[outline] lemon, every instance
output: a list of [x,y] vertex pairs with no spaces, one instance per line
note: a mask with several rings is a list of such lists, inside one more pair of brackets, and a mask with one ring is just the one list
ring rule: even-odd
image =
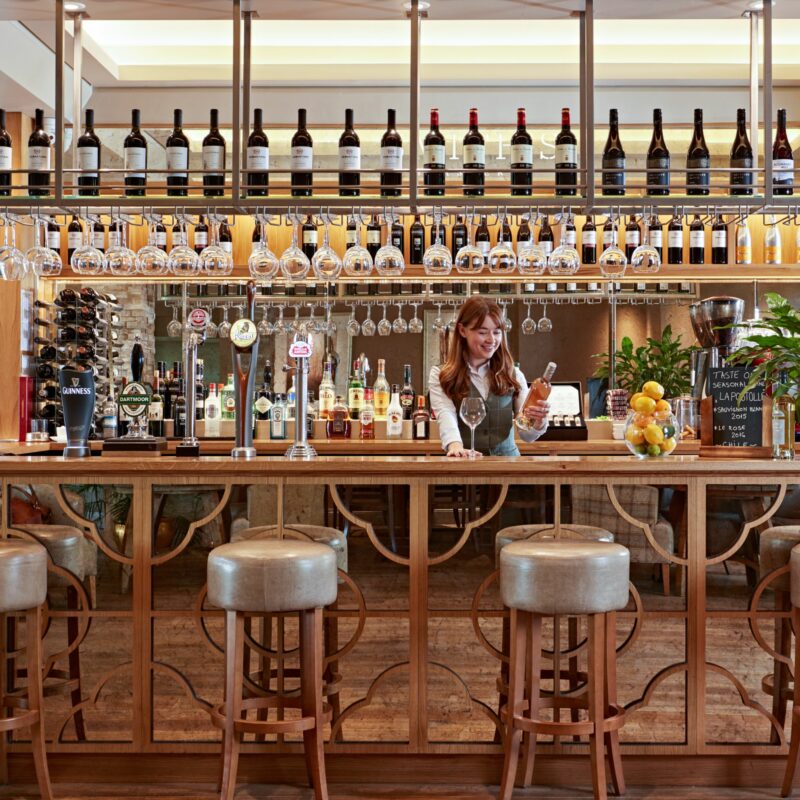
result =
[[668,454],[675,450],[677,443],[676,439],[672,436],[667,438],[662,442],[660,446],[662,450],[665,454]]
[[656,408],[656,402],[653,398],[643,395],[636,399],[636,401],[633,407],[635,411],[641,414],[648,415],[653,414]]
[[654,424],[648,424],[644,429],[644,437],[648,444],[653,445],[660,445],[664,440],[664,433],[662,429],[659,425],[652,423]]
[[660,400],[663,398],[665,391],[663,386],[657,382],[653,380],[646,382],[642,388],[642,392],[649,397],[655,400]]
[[630,407],[635,410],[635,404],[638,399],[639,398],[643,396],[643,392],[636,392],[631,396],[630,401]]
[[644,433],[642,428],[634,426],[629,426],[625,433],[625,436],[628,442],[635,446],[640,445],[644,443]]

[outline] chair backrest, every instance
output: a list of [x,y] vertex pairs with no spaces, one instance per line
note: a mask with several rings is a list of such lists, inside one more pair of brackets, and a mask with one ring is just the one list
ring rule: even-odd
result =
[[[626,539],[633,537],[637,540],[644,536],[644,532],[620,516],[612,504],[605,485],[577,485],[571,487],[572,503],[572,523],[590,525],[610,530],[614,535],[616,541],[626,545]],[[652,530],[658,520],[658,511],[659,493],[655,487],[644,485],[614,484],[614,491],[621,507],[636,520],[650,525]]]

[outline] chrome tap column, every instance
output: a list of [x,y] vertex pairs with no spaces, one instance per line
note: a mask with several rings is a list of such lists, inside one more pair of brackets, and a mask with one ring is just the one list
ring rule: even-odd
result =
[[175,456],[196,457],[200,454],[199,441],[196,436],[196,397],[197,348],[204,343],[210,314],[204,309],[199,307],[192,310],[188,317],[189,324],[191,331],[185,339],[184,348],[184,364],[186,407],[186,414],[185,433],[180,445],[176,447]]
[[288,355],[295,360],[295,367],[284,365],[284,372],[296,371],[295,427],[295,441],[285,453],[286,458],[293,460],[308,460],[316,458],[317,454],[313,446],[309,444],[307,436],[308,383],[309,361],[312,351],[310,336],[298,333],[290,346]]
[[247,317],[238,320],[232,325],[230,333],[235,389],[235,427],[236,445],[231,453],[233,458],[252,458],[256,456],[256,451],[253,445],[252,401],[258,351],[259,337],[255,321],[255,301],[256,285],[251,280],[247,285]]

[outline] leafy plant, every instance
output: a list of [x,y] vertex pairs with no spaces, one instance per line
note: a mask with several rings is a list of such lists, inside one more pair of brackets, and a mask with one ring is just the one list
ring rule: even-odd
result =
[[[745,345],[741,347],[727,360],[727,364],[752,367],[753,371],[747,384],[739,398],[740,403],[745,394],[761,383],[766,387],[772,386],[772,396],[776,398],[794,391],[800,384],[800,315],[787,299],[777,293],[767,293],[765,297],[769,312],[758,323],[758,329],[766,333],[747,332]],[[735,327],[750,327],[745,324]]]
[[[630,337],[623,337],[620,349],[614,353],[615,373],[617,386],[632,393],[639,391],[644,383],[649,380],[654,380],[663,385],[666,398],[673,398],[690,391],[690,363],[691,355],[697,348],[693,346],[683,348],[681,335],[674,336],[671,326],[667,325],[663,330],[660,339],[648,337],[645,344],[635,348]],[[592,357],[602,360],[593,377],[609,379],[609,353],[599,353]]]

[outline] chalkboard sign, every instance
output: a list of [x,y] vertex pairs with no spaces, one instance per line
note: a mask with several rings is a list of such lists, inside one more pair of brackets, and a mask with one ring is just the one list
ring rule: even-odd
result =
[[713,445],[718,446],[741,447],[762,447],[763,387],[761,383],[746,394],[739,405],[739,395],[747,384],[754,370],[746,367],[721,367],[709,369],[709,392],[713,400]]

